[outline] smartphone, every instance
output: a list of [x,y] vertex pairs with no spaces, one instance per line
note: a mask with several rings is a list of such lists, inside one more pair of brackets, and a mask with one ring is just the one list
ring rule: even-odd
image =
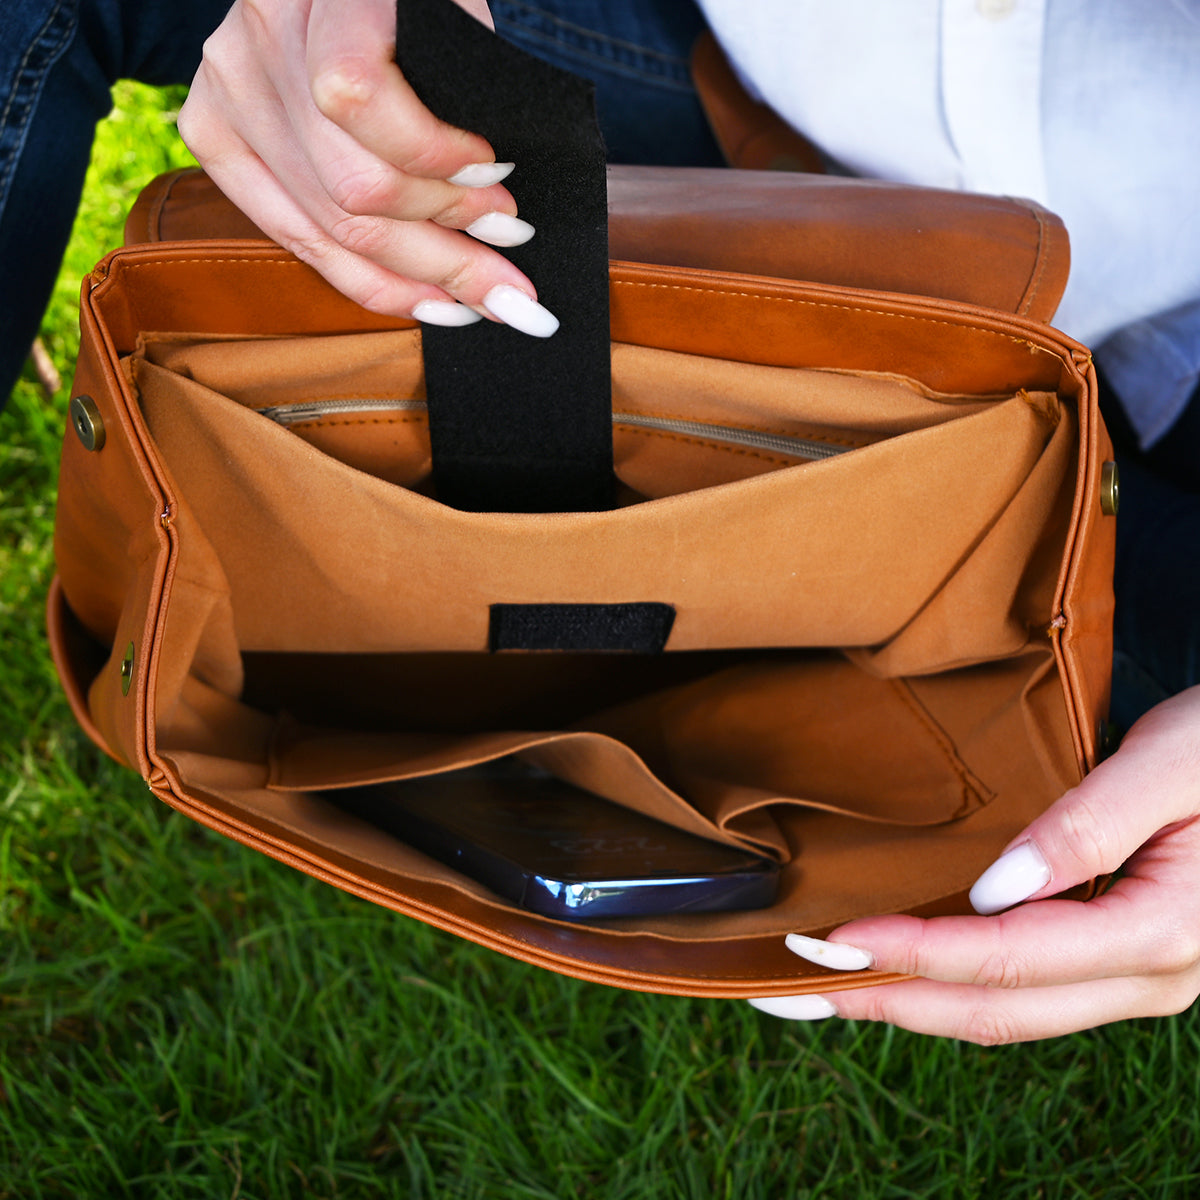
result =
[[511,759],[483,766],[418,779],[321,792],[323,798],[491,889],[505,900],[533,912],[565,921],[583,922],[608,918],[755,909],[771,905],[777,892],[778,866],[773,860],[694,835],[642,815]]

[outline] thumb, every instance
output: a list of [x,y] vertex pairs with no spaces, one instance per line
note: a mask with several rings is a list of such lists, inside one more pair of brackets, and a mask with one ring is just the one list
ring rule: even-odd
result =
[[1200,689],[1193,689],[1158,705],[1131,729],[1119,750],[1027,827],[977,881],[970,894],[973,907],[981,914],[993,914],[1020,902],[1055,894],[1120,867],[1138,848],[1167,826],[1194,817],[1200,809],[1196,768],[1200,755]]

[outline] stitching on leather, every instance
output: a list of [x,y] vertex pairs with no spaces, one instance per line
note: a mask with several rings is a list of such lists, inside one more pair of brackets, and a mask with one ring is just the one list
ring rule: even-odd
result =
[[161,191],[155,203],[147,215],[144,228],[145,241],[152,243],[162,241],[162,219],[166,204],[173,191],[177,176]]
[[1029,209],[1037,222],[1038,228],[1038,253],[1035,260],[1033,277],[1027,289],[1025,301],[1019,311],[1021,315],[1028,315],[1041,288],[1050,258],[1049,244],[1052,239],[1052,230],[1039,206],[1030,205]]
[[298,430],[316,427],[322,429],[335,427],[419,424],[425,424],[424,416],[411,416],[409,417],[368,417],[353,419],[346,418],[334,420],[322,417],[314,417],[306,420],[289,423],[288,428]]
[[185,173],[186,169],[176,172],[162,192],[147,220],[147,242],[160,242],[164,240],[162,233],[162,221],[167,205],[171,198],[177,185]]
[[308,265],[297,259],[249,259],[242,257],[215,257],[202,256],[184,259],[166,259],[156,258],[150,261],[126,263],[120,264],[123,270],[129,272],[141,269],[170,267],[186,265],[233,264],[261,269],[266,266],[277,267],[301,267],[312,271]]
[[614,280],[612,286],[689,292],[717,296],[733,296],[753,300],[759,303],[778,303],[844,311],[885,318],[910,321],[918,323],[940,325],[961,330],[966,329],[985,335],[1003,339],[1037,352],[1056,357],[1053,352],[1026,339],[975,325],[962,324],[937,318],[892,312],[860,305],[846,304],[758,294],[748,292],[674,284],[644,282],[628,280]]
[[[917,323],[939,325],[955,329],[969,329],[977,333],[1002,339],[1054,358],[1053,352],[1026,339],[975,325],[966,325],[937,318],[891,312],[862,305],[845,304],[757,294],[749,292],[683,285],[622,280],[613,280],[611,286],[616,287],[692,292],[703,295],[739,297],[762,303],[778,303],[850,312],[893,320],[903,320]],[[250,266],[260,269],[265,266],[313,268],[297,259],[278,260],[203,256],[185,259],[160,260],[122,264],[122,269],[126,271],[165,266],[227,264]]]

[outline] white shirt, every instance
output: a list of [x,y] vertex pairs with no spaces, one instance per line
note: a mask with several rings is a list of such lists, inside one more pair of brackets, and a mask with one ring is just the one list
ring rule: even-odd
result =
[[754,91],[837,162],[856,174],[932,186],[1029,197],[1062,216],[1071,237],[1073,271],[1055,324],[1096,350],[1146,446],[1170,428],[1200,378],[1200,0],[700,0],[713,31]]

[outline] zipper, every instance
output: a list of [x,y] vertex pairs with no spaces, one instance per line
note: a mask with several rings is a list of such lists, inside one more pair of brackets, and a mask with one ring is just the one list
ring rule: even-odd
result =
[[422,400],[400,399],[347,398],[305,402],[261,408],[255,411],[285,427],[318,419],[324,416],[355,413],[409,411],[426,411],[428,405]]
[[[613,412],[613,423],[643,428],[750,448],[766,450],[808,460],[827,459],[855,448],[851,446],[835,445],[795,436],[775,434],[683,419],[658,417],[635,413]],[[321,400],[267,407],[255,411],[285,427],[332,415],[389,412],[427,412],[427,404],[424,400],[394,399],[347,398],[332,400]]]
[[690,436],[756,449],[763,449],[792,456],[815,460],[832,457],[854,448],[849,446],[838,446],[794,436],[774,434],[675,418],[663,418],[640,414],[613,412],[613,424],[621,424]]

